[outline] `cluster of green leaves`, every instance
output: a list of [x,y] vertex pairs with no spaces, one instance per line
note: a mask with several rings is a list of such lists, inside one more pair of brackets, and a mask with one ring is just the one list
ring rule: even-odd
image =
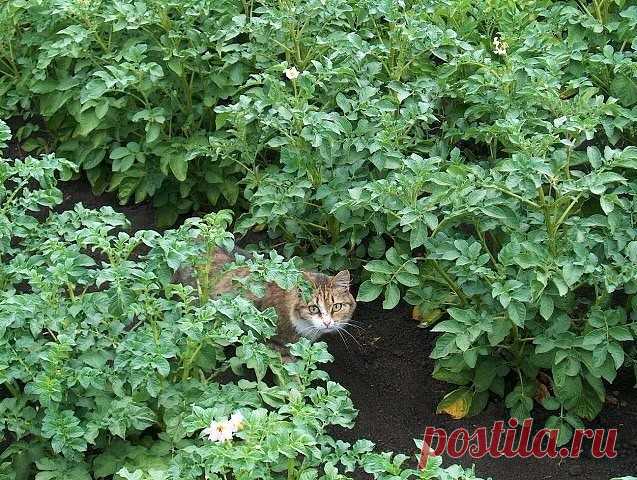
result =
[[241,165],[225,152],[234,141],[224,133],[215,134],[215,106],[237,94],[249,77],[250,59],[244,58],[240,40],[246,21],[241,4],[233,1],[163,0],[132,1],[128,0],[9,0],[0,7],[0,112],[29,116],[31,112],[45,119],[48,135],[38,130],[37,121],[27,124],[17,134],[28,138],[24,143],[25,150],[48,149],[64,155],[84,170],[96,192],[116,190],[122,203],[132,199],[138,202],[152,195],[159,210],[161,223],[171,225],[178,215],[206,203],[233,205],[238,199]]
[[[231,245],[232,237],[225,231],[231,218],[226,211],[200,219],[194,218],[180,228],[161,235],[153,231],[126,232],[127,220],[109,207],[89,211],[80,204],[62,214],[40,211],[62,201],[54,175],[67,175],[74,164],[47,154],[42,159],[0,160],[0,416],[0,480],[53,479],[85,480],[107,478],[136,480],[185,479],[304,479],[345,480],[357,469],[380,479],[436,478],[446,480],[475,478],[472,469],[440,466],[440,458],[432,458],[423,471],[408,467],[406,456],[374,452],[372,443],[362,439],[351,445],[329,436],[329,426],[351,427],[356,412],[345,388],[331,381],[318,365],[332,360],[323,343],[297,342],[290,350],[296,361],[287,363],[264,341],[276,331],[274,310],[260,311],[242,296],[200,301],[193,287],[172,283],[173,270],[203,257],[209,245]],[[258,278],[292,286],[300,274],[294,263],[274,256],[250,264]],[[236,411],[244,415],[243,427],[230,442],[214,442],[200,436],[202,429]]]
[[235,104],[216,108],[251,144],[280,149],[279,161],[246,189],[252,208],[238,223],[239,230],[266,223],[272,236],[284,238],[290,252],[300,248],[313,251],[316,262],[326,268],[340,268],[343,263],[363,264],[366,272],[358,300],[371,301],[383,294],[385,308],[393,309],[402,298],[416,306],[423,322],[441,334],[432,355],[437,361],[434,377],[459,385],[439,406],[460,416],[480,412],[492,394],[503,397],[514,416],[527,418],[536,403],[554,412],[547,425],[562,430],[561,442],[568,441],[573,430],[598,414],[605,400],[605,382],[612,382],[621,366],[634,364],[636,254],[635,249],[637,84],[637,5],[627,1],[559,2],[469,1],[353,2],[337,1],[281,3],[259,10],[258,28],[267,28],[285,54],[287,63],[303,71],[297,79],[281,80],[279,64],[260,62],[259,84],[246,91]]

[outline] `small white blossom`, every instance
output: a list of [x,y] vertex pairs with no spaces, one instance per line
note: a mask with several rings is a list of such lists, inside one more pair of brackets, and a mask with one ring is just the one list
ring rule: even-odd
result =
[[294,66],[292,67],[287,69],[286,68],[284,72],[287,78],[291,80],[295,80],[299,76],[300,72]]
[[508,45],[507,43],[502,41],[500,37],[496,36],[493,40],[493,51],[495,54],[503,56],[507,54]]
[[237,411],[231,415],[229,422],[232,426],[234,430],[234,431],[238,431],[243,427],[244,421],[245,420],[241,412]]
[[231,415],[230,420],[216,421],[212,421],[208,427],[202,430],[201,435],[209,440],[213,442],[222,442],[231,440],[234,434],[242,428],[245,422],[245,419],[241,412],[237,411]]
[[211,442],[222,442],[227,441],[232,439],[234,431],[232,425],[229,421],[221,421],[223,422],[212,421],[208,428],[204,429],[201,433],[208,438]]

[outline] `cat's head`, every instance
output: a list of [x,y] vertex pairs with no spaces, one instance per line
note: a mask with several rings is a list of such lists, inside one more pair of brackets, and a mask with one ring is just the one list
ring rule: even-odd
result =
[[308,336],[320,335],[343,328],[349,323],[356,306],[356,302],[349,289],[351,280],[349,271],[343,270],[332,276],[311,272],[305,272],[304,275],[313,287],[312,295],[309,300],[299,299],[294,309],[294,313],[297,319],[302,320],[303,324],[310,326],[311,332],[301,332]]

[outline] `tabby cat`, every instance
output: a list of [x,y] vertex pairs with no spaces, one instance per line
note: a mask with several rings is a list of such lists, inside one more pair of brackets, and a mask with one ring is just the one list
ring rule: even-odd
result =
[[[277,335],[273,339],[273,343],[285,354],[285,344],[297,342],[301,336],[314,340],[324,334],[340,330],[350,323],[356,304],[355,300],[350,291],[350,272],[344,269],[333,276],[307,271],[303,272],[304,277],[313,287],[311,298],[306,302],[297,290],[285,290],[272,283],[267,284],[265,295],[259,298],[251,295],[246,295],[261,309],[272,307],[276,310],[278,317]],[[232,279],[250,274],[246,268],[240,268],[226,273],[217,278],[208,295],[212,297],[234,291]],[[213,276],[222,270],[223,266],[234,261],[234,256],[220,248],[211,253],[208,265],[208,277]],[[193,269],[182,269],[177,272],[175,280],[182,283],[194,285]]]

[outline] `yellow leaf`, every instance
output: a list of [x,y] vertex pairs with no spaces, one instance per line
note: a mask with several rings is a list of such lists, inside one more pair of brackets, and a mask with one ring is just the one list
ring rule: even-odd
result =
[[466,417],[470,409],[474,394],[472,390],[465,387],[461,387],[451,392],[444,397],[439,404],[436,411],[437,414],[444,413],[448,414],[455,419],[460,419]]
[[426,311],[422,311],[420,306],[415,306],[412,311],[412,319],[419,322],[421,327],[425,328],[433,324],[443,315],[443,311],[439,309],[435,309]]

